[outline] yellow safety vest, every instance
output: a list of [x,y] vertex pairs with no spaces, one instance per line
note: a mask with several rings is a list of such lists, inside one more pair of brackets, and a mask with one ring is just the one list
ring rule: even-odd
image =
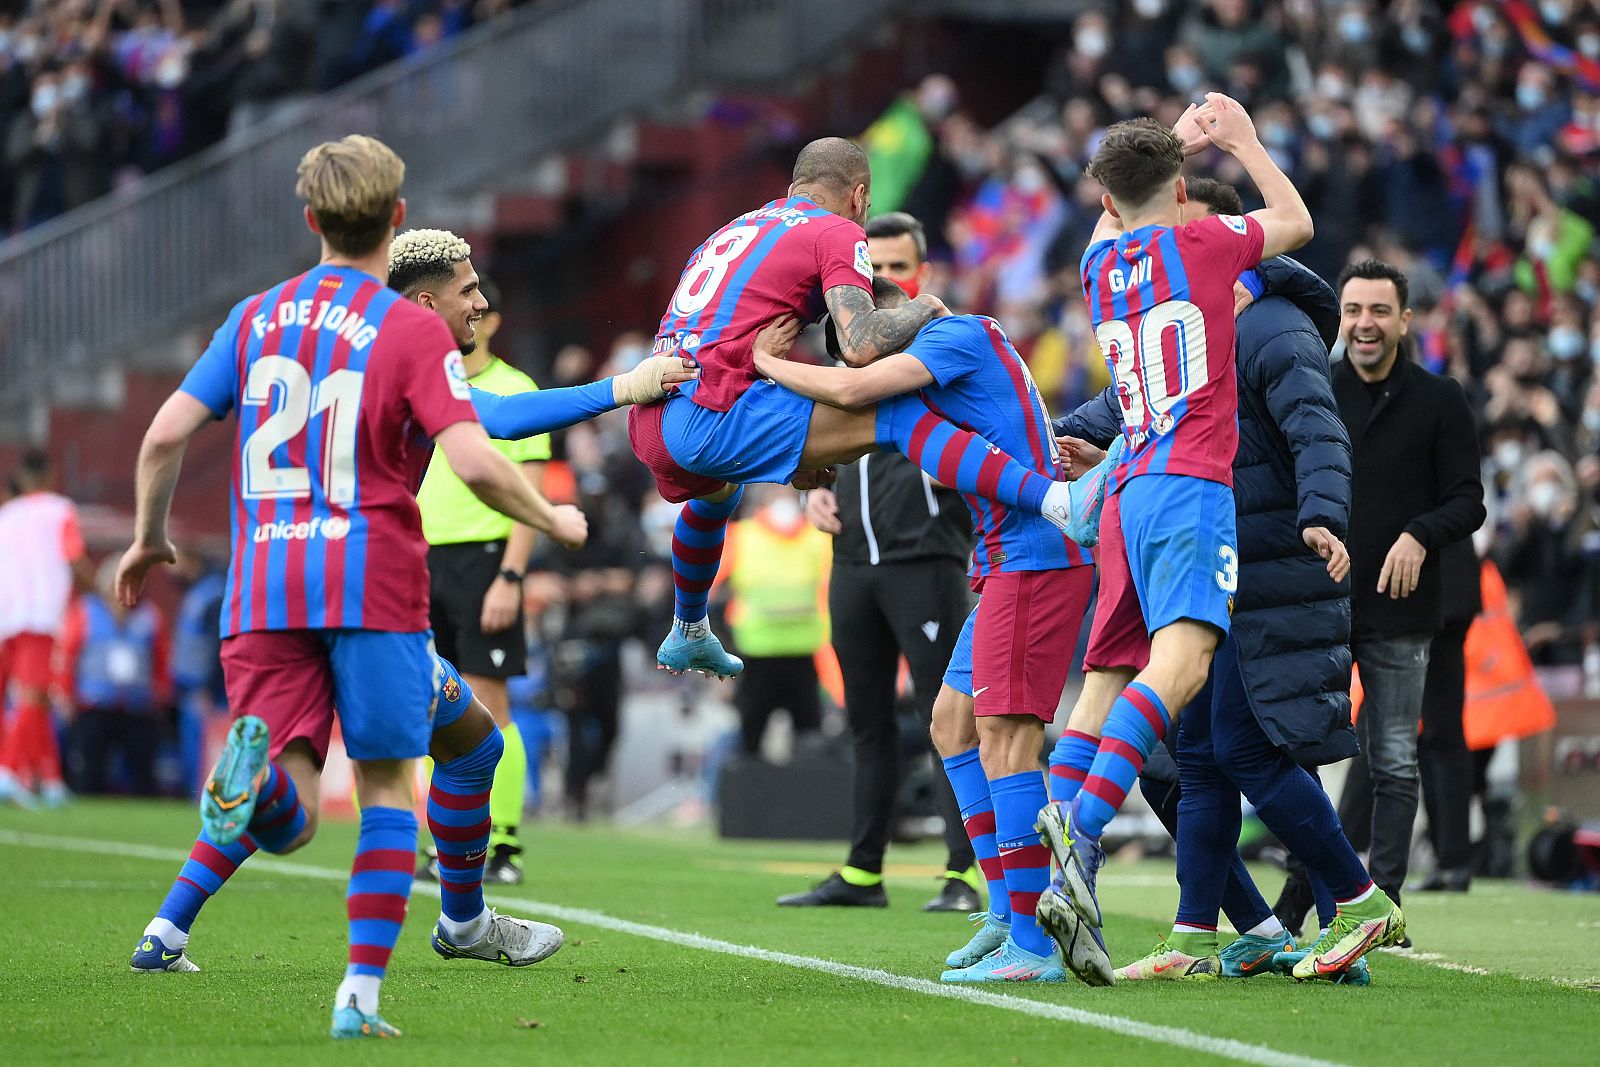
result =
[[732,598],[728,614],[736,646],[742,654],[755,657],[809,656],[829,640],[829,626],[823,594],[831,562],[832,538],[802,521],[792,532],[777,529],[759,516],[734,523],[729,532],[727,581]]

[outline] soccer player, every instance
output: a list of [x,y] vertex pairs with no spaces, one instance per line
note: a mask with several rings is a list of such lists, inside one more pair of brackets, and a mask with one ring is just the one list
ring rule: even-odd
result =
[[844,412],[756,378],[751,343],[759,329],[787,314],[809,322],[828,312],[845,362],[860,366],[903,347],[917,331],[948,309],[927,293],[898,308],[874,308],[870,259],[862,226],[870,203],[870,172],[862,149],[838,137],[806,144],[797,158],[787,196],[740,216],[713,234],[692,255],[659,327],[654,350],[692,355],[702,375],[661,402],[630,412],[630,435],[635,453],[650,468],[664,499],[685,504],[675,528],[671,555],[675,581],[675,622],[657,654],[658,665],[674,673],[692,670],[723,678],[738,674],[743,664],[724,650],[707,625],[707,595],[718,568],[726,530],[746,482],[791,482],[799,471],[817,471],[880,449],[900,451],[943,484],[1024,511],[1044,515],[1063,527],[1069,518],[1069,489],[1056,476],[1027,469],[980,437],[939,420],[916,396],[899,396],[870,408]]
[[[511,520],[476,499],[439,454],[434,455],[418,495],[423,533],[429,544],[430,620],[438,653],[454,665],[494,717],[506,746],[491,791],[490,856],[484,878],[491,883],[519,884],[523,879],[518,828],[525,799],[527,756],[521,733],[510,715],[506,680],[526,672],[526,645],[523,630],[522,583],[534,541],[534,530]],[[524,395],[538,391],[532,379],[487,350],[500,316],[472,264],[470,245],[457,235],[440,229],[415,229],[398,234],[390,249],[389,285],[410,300],[435,311],[453,331],[473,388],[499,395]],[[518,464],[532,486],[541,488],[543,463],[550,458],[549,436],[496,443],[497,449]],[[418,870],[418,878],[437,879],[436,860]]]
[[[1034,920],[1034,904],[1049,882],[1049,854],[1033,830],[1034,818],[1048,796],[1038,760],[1046,724],[1054,719],[1093,586],[1093,562],[1088,552],[1039,514],[1006,507],[967,492],[977,537],[969,575],[982,599],[963,632],[962,642],[970,651],[970,701],[936,701],[932,731],[980,861],[989,875],[992,916],[965,950],[955,953],[943,978],[950,982],[1065,981],[1064,961]],[[929,407],[955,425],[977,432],[1014,456],[1028,456],[1031,471],[1046,477],[1060,466],[1048,415],[1026,366],[993,319],[967,315],[942,317],[921,328],[903,353],[885,355],[859,370],[791,363],[781,358],[798,327],[787,319],[761,334],[755,346],[755,369],[798,394],[840,409],[852,409],[918,390]],[[897,284],[881,276],[874,283],[874,301],[881,310],[905,306],[909,298]]]
[[[446,958],[470,958],[521,966],[540,961],[561,947],[562,931],[551,925],[499,915],[484,905],[482,886],[490,826],[490,794],[504,744],[491,713],[448,661],[439,661],[439,700],[428,751],[434,762],[428,807],[429,827],[437,845],[442,912],[431,937],[434,949]],[[696,373],[691,364],[676,358],[652,357],[626,374],[577,387],[503,397],[473,389],[472,400],[493,437],[511,439],[546,433],[629,403],[661,398],[667,385],[692,379]],[[227,849],[203,832],[174,886],[137,947],[132,964],[137,973],[199,971],[185,953],[190,929],[203,905],[259,846],[254,836],[246,836]],[[306,836],[279,849],[288,852],[308,841],[317,821],[317,791],[301,789]],[[470,317],[441,315],[458,345],[471,341],[474,332]],[[323,735],[315,752],[317,768],[325,757],[327,738]],[[289,782],[295,782],[293,749],[278,762],[290,765]]]
[[[1338,330],[1338,300],[1325,282],[1293,261],[1282,257],[1242,276],[1237,339],[1240,444],[1235,460],[1242,588],[1228,637],[1219,647],[1206,688],[1182,713],[1175,738],[1178,770],[1153,758],[1142,768],[1141,788],[1178,842],[1179,908],[1173,931],[1152,954],[1117,970],[1119,980],[1246,977],[1274,969],[1274,954],[1294,945],[1258,891],[1237,852],[1241,791],[1284,844],[1349,895],[1370,880],[1319,783],[1302,766],[1348,758],[1357,748],[1348,717],[1349,627],[1348,556],[1336,539],[1349,525],[1350,452],[1329,385],[1326,341]],[[1110,388],[1055,424],[1069,469],[1098,460],[1094,448],[1122,437],[1121,404]],[[1216,214],[1243,214],[1237,190],[1210,179],[1190,178],[1187,196]],[[1051,758],[1053,777],[1069,775],[1071,737],[1063,736]],[[1219,904],[1241,936],[1219,952],[1216,931]],[[1359,985],[1368,980],[1365,958],[1330,978]],[[1308,548],[1305,531],[1321,529],[1310,539],[1335,549],[1326,562]],[[1332,925],[1334,905],[1328,897],[1324,925]]]
[[[390,242],[406,211],[399,194],[405,166],[391,150],[372,138],[352,136],[312,148],[301,161],[297,186],[308,226],[323,239],[319,266],[239,303],[147,431],[138,462],[136,538],[119,565],[118,591],[125,604],[136,602],[150,568],[176,559],[167,535],[167,517],[187,442],[204,423],[239,410],[230,511],[234,542],[222,623],[222,658],[230,707],[251,712],[236,722],[202,798],[202,835],[163,909],[185,919],[257,846],[281,854],[303,845],[314,833],[318,778],[336,712],[364,806],[349,891],[350,963],[335,996],[331,1033],[336,1037],[399,1035],[378,1013],[378,990],[405,915],[418,827],[410,804],[414,760],[428,751],[441,693],[461,686],[434,654],[427,626],[427,569],[414,495],[435,440],[479,498],[567,544],[581,544],[588,532],[581,512],[545,502],[489,443],[473,409],[456,342],[439,318],[385,287]],[[436,783],[429,800],[452,812],[487,804],[487,781],[502,747],[492,724],[477,748],[442,752],[441,769],[467,762],[466,774]],[[183,924],[162,914],[141,944],[133,965],[181,962]],[[485,909],[467,922],[459,946],[489,940],[502,925]],[[456,835],[471,842],[479,827],[461,826]]]
[[[31,450],[25,454],[13,478],[17,496],[0,504],[0,557],[8,562],[0,578],[0,806],[8,802],[33,807],[35,784],[46,805],[59,807],[67,798],[49,699],[57,642],[75,588],[93,587],[75,504],[52,489],[52,468],[45,452]],[[13,684],[14,710],[8,730],[3,722],[9,680]]]
[[[1100,739],[1091,759],[1087,742],[1074,752],[1085,779],[1075,795],[1042,809],[1038,825],[1062,871],[1062,886],[1040,898],[1039,918],[1048,930],[1070,907],[1097,932],[1102,922],[1094,881],[1104,857],[1098,841],[1153,748],[1162,741],[1176,714],[1201,691],[1219,640],[1227,634],[1238,569],[1231,465],[1237,448],[1237,384],[1234,362],[1234,283],[1263,258],[1294,250],[1313,235],[1312,221],[1297,191],[1261,145],[1244,107],[1222,94],[1209,93],[1205,108],[1185,114],[1204,138],[1235,157],[1256,184],[1267,206],[1247,216],[1207,216],[1189,206],[1181,169],[1187,151],[1200,143],[1143,118],[1108,129],[1088,171],[1106,187],[1103,215],[1080,267],[1095,333],[1118,385],[1126,445],[1105,507],[1099,601],[1086,662],[1092,668],[1068,728]],[[1339,904],[1349,922],[1335,941],[1306,965],[1347,965],[1371,948],[1403,936],[1403,918],[1388,898],[1370,884]],[[1334,550],[1325,542],[1312,543],[1308,546],[1326,556]]]

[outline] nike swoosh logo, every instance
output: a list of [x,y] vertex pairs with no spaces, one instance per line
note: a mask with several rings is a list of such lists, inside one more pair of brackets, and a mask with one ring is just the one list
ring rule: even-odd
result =
[[1155,974],[1160,974],[1178,965],[1174,962],[1154,965],[1151,972]]
[[1261,964],[1269,959],[1275,954],[1275,950],[1268,950],[1253,960],[1249,961],[1245,963],[1243,969],[1251,969]]
[[972,694],[974,699],[989,690],[990,686],[986,686],[975,690]]
[[182,954],[181,950],[180,952],[162,952],[162,958],[164,962],[170,962],[179,958]]

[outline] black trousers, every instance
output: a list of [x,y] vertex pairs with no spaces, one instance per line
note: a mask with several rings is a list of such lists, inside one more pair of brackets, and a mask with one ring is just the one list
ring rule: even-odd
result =
[[746,657],[744,670],[739,677],[734,702],[740,718],[741,750],[747,756],[759,755],[764,734],[773,712],[781,707],[789,713],[795,735],[815,734],[821,726],[819,683],[814,657],[809,655],[788,657]]
[[587,791],[591,779],[606,772],[619,732],[621,694],[621,664],[619,643],[608,641],[567,640],[558,643],[553,656],[558,661],[552,692],[555,705],[563,711],[568,723],[568,754],[565,778],[565,792],[580,813],[587,801]]
[[[834,563],[829,592],[832,640],[841,669],[848,723],[854,746],[854,828],[847,866],[880,873],[891,827],[900,782],[902,743],[896,711],[897,662],[903,653],[909,665],[919,719],[926,725],[961,628],[973,602],[963,565],[948,558],[873,565]],[[953,793],[935,752],[933,783],[936,808],[944,821],[949,870],[964,871],[976,861]]]
[[120,752],[128,771],[131,786],[135,795],[154,796],[157,792],[155,763],[161,737],[161,724],[153,714],[124,712],[116,709],[83,708],[75,717],[72,736],[74,752],[68,759],[75,772],[74,790],[86,794],[106,793],[109,775],[109,758],[113,751]]
[[1430,838],[1440,869],[1462,869],[1471,867],[1470,804],[1474,789],[1474,764],[1464,738],[1463,719],[1465,680],[1464,644],[1471,620],[1448,621],[1432,642],[1423,700],[1421,732],[1418,739],[1418,764]]

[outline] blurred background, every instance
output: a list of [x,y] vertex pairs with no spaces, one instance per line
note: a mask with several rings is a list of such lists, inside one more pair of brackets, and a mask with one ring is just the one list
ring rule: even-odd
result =
[[[292,197],[294,164],[309,145],[353,131],[380,136],[406,159],[410,223],[460,232],[503,297],[494,351],[548,387],[588,381],[641,360],[688,252],[727,219],[782,194],[796,149],[815,135],[860,135],[873,158],[873,213],[906,210],[925,222],[936,274],[925,290],[1002,322],[1055,413],[1069,411],[1108,382],[1074,270],[1099,211],[1099,187],[1081,174],[1106,124],[1143,113],[1171,122],[1207,89],[1224,90],[1250,107],[1263,140],[1305,194],[1319,229],[1299,258],[1331,282],[1345,262],[1375,254],[1409,273],[1414,309],[1409,356],[1462,382],[1479,419],[1489,517],[1475,544],[1509,591],[1496,610],[1512,621],[1557,712],[1557,729],[1521,741],[1487,724],[1473,744],[1502,750],[1490,769],[1492,811],[1476,819],[1481,863],[1510,870],[1510,835],[1550,822],[1600,819],[1600,190],[1600,3],[1400,0],[919,0],[0,0],[0,384],[0,472],[43,449],[58,488],[79,504],[92,557],[120,550],[131,532],[132,459],[145,424],[234,300],[302,267],[316,252]],[[512,687],[515,712],[530,743],[531,807],[547,818],[708,821],[727,761],[805,759],[849,776],[834,670],[820,647],[821,729],[796,731],[778,714],[749,753],[725,690],[646,669],[671,609],[666,550],[675,509],[657,498],[615,414],[558,436],[547,489],[588,509],[597,544],[577,557],[541,546],[525,586],[532,671]],[[153,780],[122,766],[80,788],[189,792],[224,716],[211,633],[226,529],[227,429],[215,428],[190,455],[176,511],[187,559],[153,596],[162,651],[140,722],[153,742]],[[929,832],[925,746],[908,743],[903,834]],[[62,663],[57,713],[69,754],[73,752],[74,664]],[[1194,166],[1240,186],[1250,208],[1254,190],[1223,160],[1201,156]],[[837,837],[839,812],[819,804],[808,832]]]

